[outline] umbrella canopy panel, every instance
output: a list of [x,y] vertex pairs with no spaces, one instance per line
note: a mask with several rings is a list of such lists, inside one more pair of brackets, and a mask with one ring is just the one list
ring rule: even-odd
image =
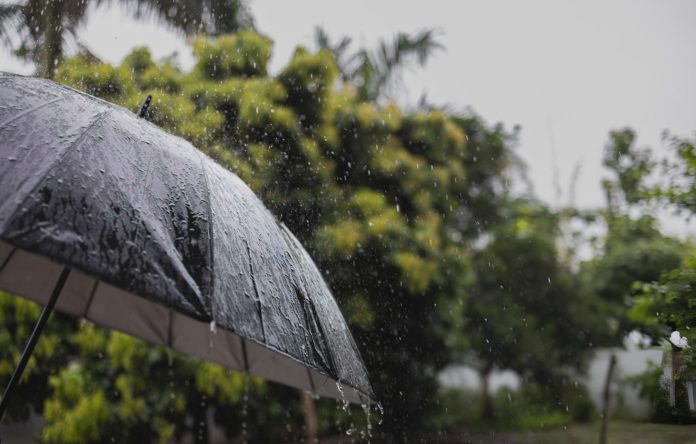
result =
[[311,258],[290,231],[276,220],[244,182],[184,141],[165,132],[124,109],[43,79],[0,74],[0,288],[44,304],[64,266],[73,269],[56,305],[56,309],[204,359],[321,395],[367,404],[374,397],[361,356],[336,303]]

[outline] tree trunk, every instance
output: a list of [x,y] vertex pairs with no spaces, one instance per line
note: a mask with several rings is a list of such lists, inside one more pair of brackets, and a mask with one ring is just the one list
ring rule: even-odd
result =
[[607,428],[610,414],[611,388],[611,383],[612,377],[616,363],[616,356],[612,353],[610,360],[604,387],[603,396],[603,409],[599,443],[602,444],[606,444]]
[[481,381],[481,397],[482,395],[481,415],[482,419],[487,422],[492,422],[494,419],[494,410],[491,397],[490,388],[490,374],[492,370],[492,365],[490,361],[484,360],[479,368],[479,374]]
[[318,442],[318,423],[314,399],[310,393],[302,391],[301,393],[306,429],[306,440],[307,444],[313,444]]
[[47,2],[45,41],[43,64],[43,73],[46,78],[53,79],[55,74],[56,65],[62,53],[63,33],[63,25],[62,21],[64,4],[62,0],[55,0]]

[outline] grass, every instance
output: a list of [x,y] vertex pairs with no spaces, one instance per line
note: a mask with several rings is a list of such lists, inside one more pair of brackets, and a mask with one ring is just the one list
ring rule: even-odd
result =
[[[466,432],[454,433],[429,439],[428,442],[439,443],[496,444],[597,444],[599,440],[599,423],[584,425],[574,425],[552,430],[521,432],[504,432],[500,433],[490,432]],[[607,444],[696,444],[696,426],[686,426],[616,421],[609,424]]]

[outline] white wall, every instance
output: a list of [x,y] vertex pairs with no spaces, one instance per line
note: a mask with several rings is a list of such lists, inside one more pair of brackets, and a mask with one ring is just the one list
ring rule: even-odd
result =
[[[617,358],[614,381],[612,385],[614,408],[618,407],[621,411],[637,419],[646,419],[649,413],[650,406],[646,401],[639,398],[638,389],[624,382],[625,378],[645,372],[648,367],[649,360],[659,364],[662,356],[662,350],[657,347],[641,350],[629,350],[621,348],[614,348],[598,349],[590,362],[586,375],[580,378],[586,385],[591,398],[597,408],[601,410],[602,394],[611,353],[615,354]],[[481,387],[479,374],[470,366],[453,364],[447,367],[437,376],[442,388],[463,388],[477,390]],[[494,370],[490,377],[490,386],[493,393],[504,387],[515,389],[520,386],[520,379],[517,374],[509,370]]]

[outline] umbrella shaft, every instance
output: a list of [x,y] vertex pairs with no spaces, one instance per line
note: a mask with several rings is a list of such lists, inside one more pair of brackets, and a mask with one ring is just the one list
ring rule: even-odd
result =
[[4,416],[10,399],[15,388],[40,337],[44,327],[52,311],[66,281],[70,273],[70,269],[65,267],[61,273],[47,304],[43,309],[20,359],[18,364],[4,392],[2,400],[0,402],[0,421]]

